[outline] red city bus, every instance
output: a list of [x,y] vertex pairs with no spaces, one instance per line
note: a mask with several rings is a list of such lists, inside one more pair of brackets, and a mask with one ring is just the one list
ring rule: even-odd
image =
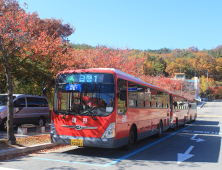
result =
[[190,121],[195,121],[197,116],[197,104],[196,100],[189,100],[189,111]]
[[[57,75],[52,113],[51,142],[71,145],[106,148],[117,148],[126,145],[126,149],[131,149],[137,140],[139,140],[155,134],[159,137],[161,137],[163,131],[167,130],[170,126],[170,121],[172,114],[172,94],[165,90],[144,82],[140,79],[115,69],[107,68],[97,68],[93,69],[86,69],[63,71]],[[180,122],[180,118],[178,116],[178,122]]]
[[175,129],[173,130],[177,129],[178,126],[185,125],[186,122],[187,124],[190,120],[189,112],[188,101],[187,99],[181,96],[174,94],[170,94],[172,95],[171,116],[171,128]]
[[172,102],[171,107],[171,125],[170,127],[175,130],[178,126],[185,125],[185,124],[195,120],[197,116],[197,108],[196,101],[194,100],[190,100],[184,97],[174,94],[170,93]]

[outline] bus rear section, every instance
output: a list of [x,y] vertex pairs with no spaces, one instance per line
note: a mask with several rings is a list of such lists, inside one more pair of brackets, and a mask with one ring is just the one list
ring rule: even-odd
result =
[[190,100],[189,103],[189,111],[190,121],[195,121],[197,116],[197,102],[194,100]]
[[170,95],[172,95],[171,118],[171,128],[175,129],[179,126],[184,125],[189,122],[190,122],[189,109],[188,100],[185,98],[181,96],[173,94]]

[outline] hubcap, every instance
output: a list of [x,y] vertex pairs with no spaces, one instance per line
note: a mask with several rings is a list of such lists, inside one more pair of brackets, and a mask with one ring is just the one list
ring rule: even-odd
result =
[[39,125],[43,126],[44,122],[43,119],[40,119],[39,121]]

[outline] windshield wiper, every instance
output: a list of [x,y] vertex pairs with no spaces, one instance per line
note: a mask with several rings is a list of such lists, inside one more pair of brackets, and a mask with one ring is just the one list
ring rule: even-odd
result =
[[81,113],[87,114],[91,116],[93,120],[97,120],[95,116],[97,116],[97,114],[96,109],[98,108],[92,108],[88,109]]
[[97,112],[95,110],[98,108],[93,108],[89,110],[92,115],[91,116],[93,120],[97,120],[98,119],[94,116],[97,116]]
[[68,109],[66,112],[65,111],[62,118],[65,119],[68,114],[75,113],[71,115],[75,115],[79,113],[79,111],[73,111]]
[[67,114],[69,114],[70,110],[69,109],[65,112],[64,113],[62,118],[65,119]]

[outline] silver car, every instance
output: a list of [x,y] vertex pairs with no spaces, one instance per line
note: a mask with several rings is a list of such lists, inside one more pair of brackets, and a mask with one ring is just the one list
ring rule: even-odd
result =
[[[14,125],[30,124],[45,125],[46,121],[50,118],[49,107],[48,102],[46,97],[32,95],[20,94],[13,94],[13,104],[14,108],[13,113],[13,119]],[[7,122],[6,124],[7,118],[7,94],[0,94],[0,126],[2,130],[7,130]]]

